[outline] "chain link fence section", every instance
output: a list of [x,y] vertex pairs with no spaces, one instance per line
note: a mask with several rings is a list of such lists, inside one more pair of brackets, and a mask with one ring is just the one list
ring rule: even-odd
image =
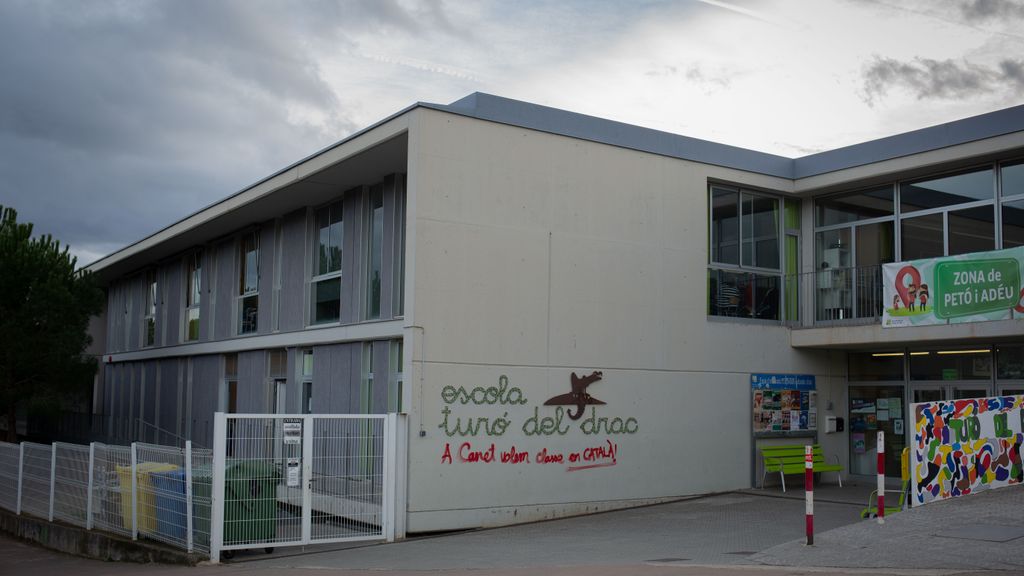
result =
[[[131,494],[130,474],[131,466],[131,448],[126,446],[114,446],[96,443],[94,449],[92,476],[92,527],[129,537],[132,537]],[[127,485],[122,485],[122,478],[127,478]]]
[[12,512],[18,513],[18,499],[21,453],[20,445],[0,441],[0,507]]
[[52,445],[54,470],[53,475],[54,482],[53,491],[53,518],[81,527],[87,527],[89,511],[89,482],[90,448],[86,446],[57,442]]

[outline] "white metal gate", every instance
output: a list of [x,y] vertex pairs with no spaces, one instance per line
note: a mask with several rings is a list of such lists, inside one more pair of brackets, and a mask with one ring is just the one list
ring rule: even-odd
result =
[[394,539],[396,415],[339,415],[231,414],[217,413],[215,417],[210,560],[218,563],[221,551],[313,544],[360,540]]

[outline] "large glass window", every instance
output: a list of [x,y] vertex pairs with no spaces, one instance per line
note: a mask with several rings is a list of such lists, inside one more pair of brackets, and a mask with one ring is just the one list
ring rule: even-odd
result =
[[1019,162],[1015,164],[1006,164],[1001,167],[1001,190],[1004,197],[1024,194],[1024,162]]
[[902,261],[926,258],[940,257],[944,255],[944,218],[942,212],[929,215],[903,219],[901,223],[901,229]]
[[1002,242],[1003,248],[1009,248],[1024,245],[1024,200],[1019,200],[1015,201],[1002,203]]
[[983,170],[900,184],[900,208],[903,213],[955,205],[980,200],[992,200],[995,188],[992,169]]
[[1001,380],[1024,380],[1024,346],[1018,345],[1001,345],[996,347],[997,378]]
[[384,215],[383,202],[383,185],[376,185],[370,188],[369,198],[368,253],[367,280],[367,318],[372,319],[379,318],[381,313],[381,272],[382,268]]
[[259,279],[259,237],[256,231],[246,234],[241,238],[239,251],[240,259],[238,303],[238,334],[243,334],[256,332],[258,325],[259,293],[258,287]]
[[200,320],[202,255],[200,251],[187,256],[185,296],[185,321],[184,332],[186,341],[194,341],[199,339]]
[[[711,268],[709,272],[709,297],[708,306],[710,315],[770,319],[795,318],[797,310],[796,289],[783,301],[781,293],[784,287],[782,271],[796,265],[799,225],[798,208],[786,212],[791,216],[783,223],[781,199],[754,192],[712,185],[710,193],[711,214],[710,219]],[[783,256],[791,252],[792,264],[783,265]],[[784,302],[793,309],[784,314],[782,310]],[[784,248],[782,228],[784,223],[786,227]]]
[[313,304],[312,323],[336,322],[340,320],[342,271],[343,221],[343,204],[341,200],[316,210],[315,217],[317,232],[314,254],[312,286]]
[[155,342],[155,323],[157,300],[157,276],[155,270],[149,270],[146,274],[146,294],[145,313],[143,321],[143,346],[152,346]]
[[968,380],[992,380],[992,360],[990,350],[984,347],[975,349],[951,350],[943,350],[912,353],[910,357],[910,380],[915,381]]
[[827,197],[818,200],[815,204],[817,226],[827,226],[889,216],[893,216],[893,186],[887,186],[882,188],[848,195]]
[[953,255],[994,250],[995,244],[994,207],[989,205],[948,212],[948,246],[947,255]]

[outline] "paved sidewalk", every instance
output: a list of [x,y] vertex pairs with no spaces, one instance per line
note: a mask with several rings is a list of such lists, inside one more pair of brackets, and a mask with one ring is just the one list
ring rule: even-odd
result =
[[870,520],[851,524],[817,535],[812,548],[796,540],[769,548],[746,559],[749,563],[794,566],[856,567],[901,567],[923,569],[965,570],[970,569],[1008,570],[1024,574],[1024,486],[1019,485],[929,504],[891,516],[882,524]]
[[648,507],[532,524],[412,539],[398,543],[350,546],[346,549],[311,548],[306,550],[281,548],[271,557],[258,552],[240,553],[230,564],[194,567],[99,562],[60,554],[0,537],[0,574],[75,574],[79,576],[127,576],[132,574],[294,576],[323,570],[347,576],[435,576],[439,574],[466,576],[524,576],[541,572],[548,576],[697,576],[810,576],[815,574],[928,576],[1024,574],[1024,485],[933,504],[892,516],[882,525],[858,518],[868,487],[830,491],[816,489],[816,546],[803,545],[803,492],[792,490],[784,496],[771,490],[730,493]]

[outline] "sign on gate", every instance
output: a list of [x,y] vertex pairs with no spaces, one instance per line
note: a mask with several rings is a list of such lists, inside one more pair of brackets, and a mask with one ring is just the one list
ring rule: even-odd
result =
[[300,419],[289,418],[284,420],[283,425],[283,437],[285,445],[297,445],[301,444],[302,436],[302,420]]
[[394,538],[394,476],[397,415],[315,415],[231,414],[216,413],[215,417],[210,552],[213,563],[219,561],[221,551],[228,553],[240,549],[265,548],[269,553],[274,547],[336,542]]

